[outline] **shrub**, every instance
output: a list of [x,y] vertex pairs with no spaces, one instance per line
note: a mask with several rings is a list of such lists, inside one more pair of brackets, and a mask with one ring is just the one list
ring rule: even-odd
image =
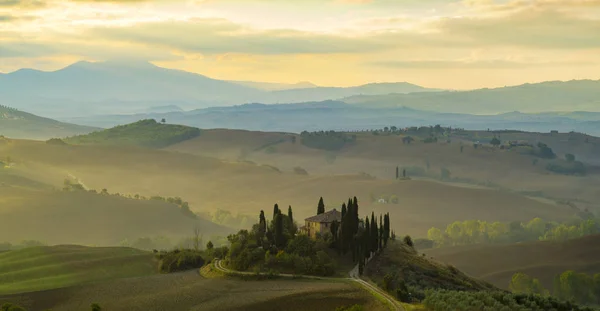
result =
[[160,260],[159,261],[159,272],[164,273],[169,273],[188,270],[202,267],[205,262],[201,255],[201,252],[193,250],[187,249],[181,250],[176,250],[168,252],[159,252],[157,256]]
[[304,168],[300,167],[294,167],[294,173],[300,175],[308,175],[308,173]]
[[547,170],[555,173],[566,175],[586,175],[586,167],[582,162],[578,161],[557,161],[555,162],[549,163],[545,166]]
[[55,145],[67,145],[62,139],[56,138],[52,138],[48,140],[47,139],[46,144]]
[[409,246],[414,248],[414,244],[412,239],[410,235],[406,235],[403,240],[405,244]]
[[101,311],[102,309],[98,303],[92,303],[91,306],[91,310],[94,311]]

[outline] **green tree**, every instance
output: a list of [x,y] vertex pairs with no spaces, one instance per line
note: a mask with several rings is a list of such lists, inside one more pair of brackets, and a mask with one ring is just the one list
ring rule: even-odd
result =
[[278,248],[283,247],[285,243],[284,244],[283,223],[283,218],[281,214],[282,213],[277,213],[277,216],[275,217],[274,226],[274,236],[275,244]]
[[509,284],[509,288],[513,293],[522,294],[543,294],[546,292],[543,288],[541,284],[538,279],[529,276],[520,272],[513,275]]
[[396,170],[396,179],[399,179],[399,168],[397,165]]
[[405,244],[411,247],[414,247],[414,244],[412,239],[410,235],[406,235],[403,240]]
[[273,219],[274,221],[279,213],[280,215],[280,211],[278,205],[279,204],[276,204],[274,205],[273,214]]
[[259,221],[257,233],[257,241],[261,242],[264,238],[267,230],[266,220],[263,209],[262,211],[261,209],[259,217]]
[[565,154],[565,159],[569,162],[575,162],[576,158],[575,155],[571,154]]
[[496,147],[500,145],[501,143],[501,141],[496,137],[494,137],[490,142],[490,144]]
[[92,311],[101,311],[102,309],[98,303],[92,303],[91,306],[90,305]]
[[371,252],[373,252],[373,253],[378,251],[378,233],[377,222],[375,217],[374,212],[372,212],[371,219],[371,223],[370,230],[371,228],[370,236],[372,240],[371,248]]
[[320,214],[324,213],[325,211],[325,207],[324,202],[322,197],[319,199],[317,211],[317,215]]
[[288,209],[288,216],[289,220],[293,225],[294,220],[293,219],[293,214],[291,206],[291,204]]
[[206,246],[206,248],[208,251],[212,251],[214,247],[214,243],[213,245],[212,241],[209,241]]

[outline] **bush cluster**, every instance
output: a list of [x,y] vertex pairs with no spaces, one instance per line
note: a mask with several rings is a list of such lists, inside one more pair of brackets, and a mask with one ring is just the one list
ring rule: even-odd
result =
[[183,249],[181,250],[177,249],[172,251],[162,251],[155,254],[156,257],[159,261],[158,268],[159,272],[164,273],[170,273],[180,271],[184,271],[192,269],[199,268],[203,266],[205,262],[204,258],[202,256],[202,252],[194,250],[188,249]]

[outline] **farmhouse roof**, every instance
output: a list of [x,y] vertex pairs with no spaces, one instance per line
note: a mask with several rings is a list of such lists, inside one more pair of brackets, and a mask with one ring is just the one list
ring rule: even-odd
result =
[[331,223],[335,221],[341,222],[342,214],[334,208],[334,209],[324,213],[310,217],[305,219],[305,221],[311,222],[324,223]]

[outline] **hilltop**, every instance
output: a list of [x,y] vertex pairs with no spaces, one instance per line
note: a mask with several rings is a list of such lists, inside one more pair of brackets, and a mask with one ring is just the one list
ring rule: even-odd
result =
[[88,133],[98,129],[93,127],[65,123],[50,119],[41,117],[12,108],[4,106],[0,106],[0,135],[15,138],[20,138],[39,139],[43,140],[55,137],[61,137]]
[[76,136],[65,139],[67,143],[82,145],[88,144],[109,145],[140,146],[156,148],[160,148],[196,137],[200,135],[200,129],[185,126],[168,124],[162,124],[153,119],[148,119],[125,125],[118,126],[108,129],[84,135]]
[[519,271],[539,279],[544,287],[552,289],[554,276],[569,270],[591,274],[600,273],[600,235],[593,235],[566,241],[540,241],[506,245],[474,245],[442,248],[426,250],[425,253],[439,261],[451,264],[471,275],[487,281],[501,288],[507,288],[513,274]]

